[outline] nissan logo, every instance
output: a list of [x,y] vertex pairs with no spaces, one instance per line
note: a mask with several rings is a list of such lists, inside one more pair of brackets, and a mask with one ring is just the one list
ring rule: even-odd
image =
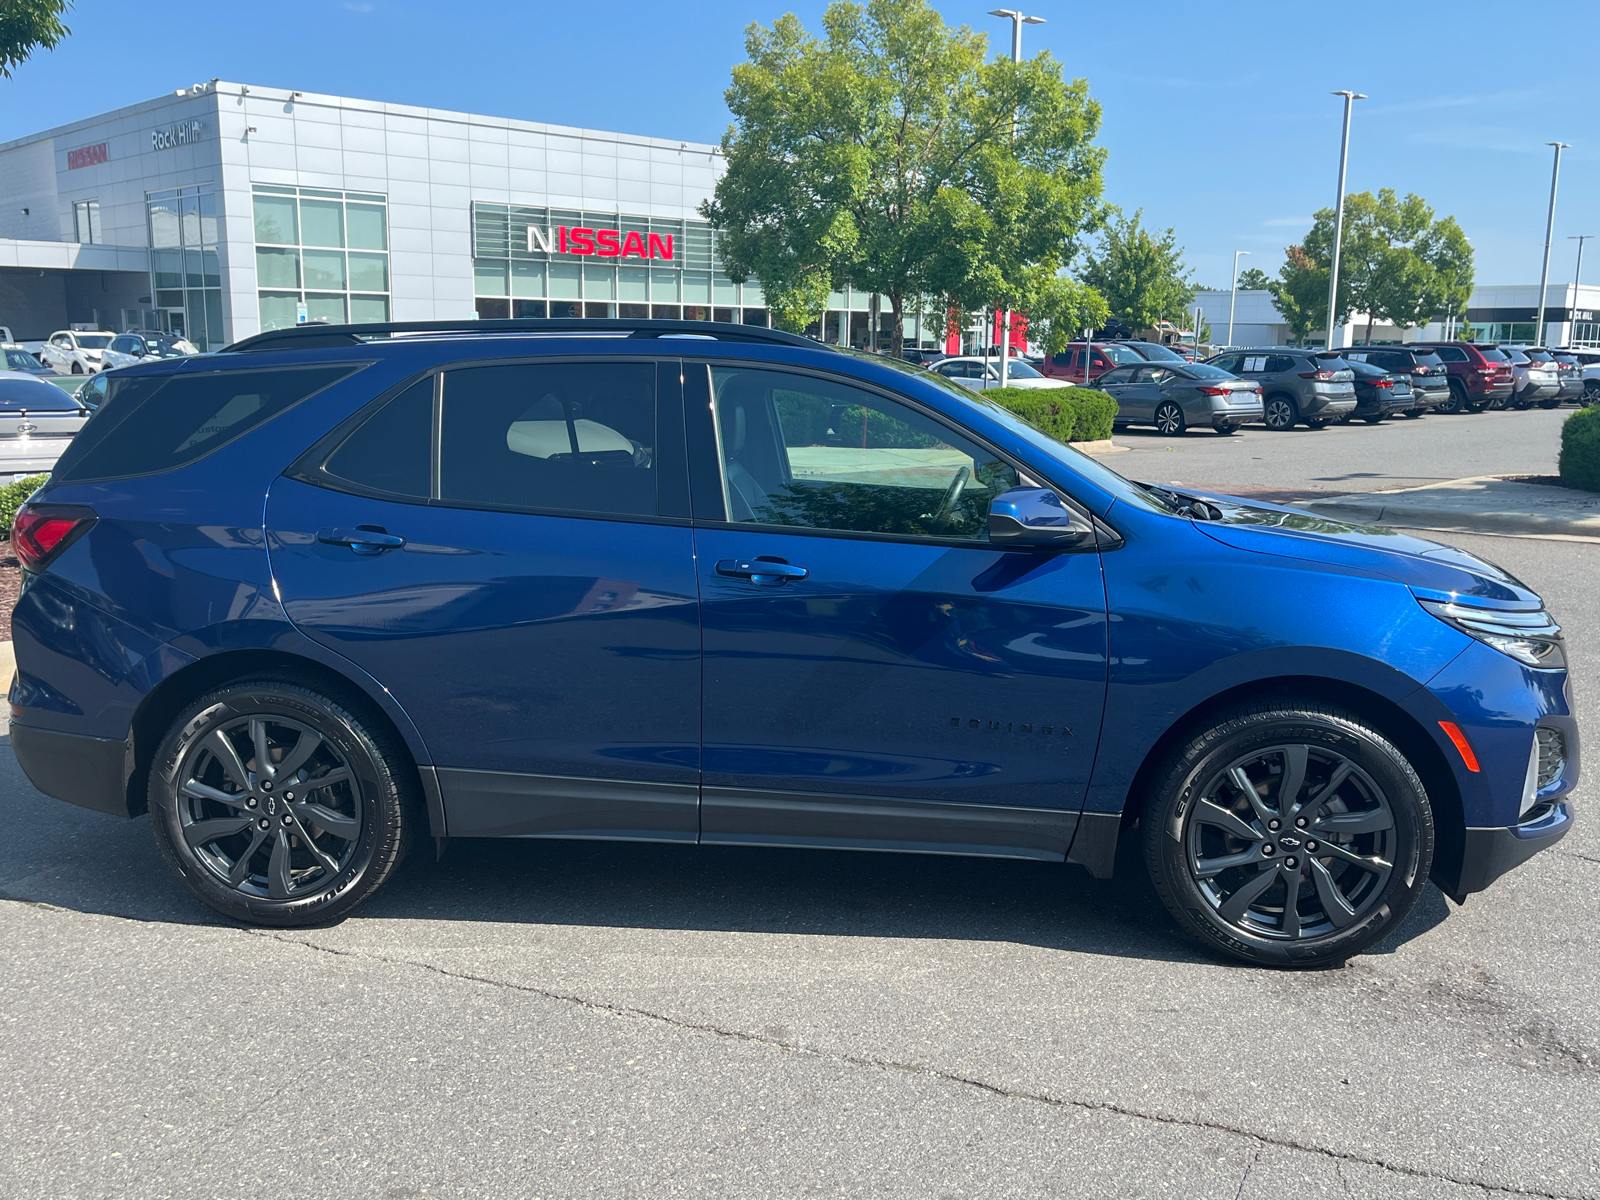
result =
[[37,431],[38,427],[34,424],[27,422],[22,422],[17,427],[17,432],[24,435],[33,433]]

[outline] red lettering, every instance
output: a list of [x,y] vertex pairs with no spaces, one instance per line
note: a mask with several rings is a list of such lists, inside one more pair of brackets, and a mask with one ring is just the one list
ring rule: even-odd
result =
[[566,253],[568,249],[567,241],[568,239],[568,228],[563,226],[559,228],[559,241],[558,250],[562,253]]
[[586,227],[575,227],[570,230],[569,249],[572,254],[587,255],[595,253],[594,230]]
[[641,258],[647,258],[647,250],[643,239],[639,233],[630,231],[626,235],[621,252],[621,257],[626,257],[631,254],[635,254]]
[[601,230],[597,232],[598,255],[604,257],[616,257],[620,254],[619,239],[619,231],[611,230]]
[[673,257],[673,235],[667,235],[663,241],[662,237],[652,233],[649,237],[649,250],[648,257],[653,259],[659,257],[671,261]]

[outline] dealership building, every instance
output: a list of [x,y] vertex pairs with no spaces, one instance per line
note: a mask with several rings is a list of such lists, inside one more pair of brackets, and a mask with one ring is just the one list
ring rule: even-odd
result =
[[[667,317],[767,324],[768,314],[758,281],[735,283],[720,269],[714,231],[697,213],[724,168],[719,147],[215,81],[0,145],[0,323],[30,341],[71,326],[180,331],[206,350],[259,332],[302,322],[452,320],[474,317]],[[843,291],[816,332],[830,341],[864,346],[880,327],[874,297]],[[917,317],[904,330],[913,344],[923,339]]]

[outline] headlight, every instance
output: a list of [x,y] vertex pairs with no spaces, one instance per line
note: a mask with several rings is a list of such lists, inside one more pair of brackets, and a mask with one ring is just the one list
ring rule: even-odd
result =
[[1464,633],[1529,666],[1544,669],[1566,668],[1564,644],[1560,628],[1547,611],[1517,612],[1470,607],[1459,604],[1420,600],[1421,605],[1432,614]]

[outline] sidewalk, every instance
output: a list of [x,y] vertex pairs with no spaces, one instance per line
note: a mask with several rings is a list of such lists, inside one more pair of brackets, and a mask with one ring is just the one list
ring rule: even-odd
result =
[[1600,542],[1600,494],[1565,488],[1538,478],[1481,476],[1392,491],[1335,495],[1325,499],[1297,498],[1289,503],[1332,517],[1353,522],[1435,531],[1560,538]]

